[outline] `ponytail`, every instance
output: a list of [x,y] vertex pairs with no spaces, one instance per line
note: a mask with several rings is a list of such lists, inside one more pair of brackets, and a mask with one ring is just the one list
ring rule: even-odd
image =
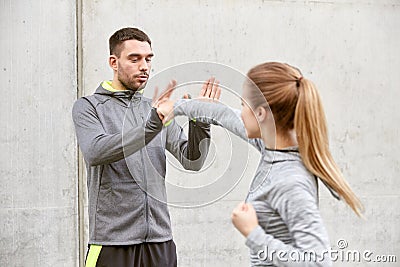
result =
[[329,150],[329,145],[326,121],[320,97],[313,83],[305,78],[301,78],[296,81],[299,92],[297,104],[295,109],[294,120],[294,128],[296,132],[299,149],[300,154],[304,163],[308,170],[318,177],[336,192],[351,208],[358,216],[362,216],[363,207],[360,201],[351,189],[335,162]]

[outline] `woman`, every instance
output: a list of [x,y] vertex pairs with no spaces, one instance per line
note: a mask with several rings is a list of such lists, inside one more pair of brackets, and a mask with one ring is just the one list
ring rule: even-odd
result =
[[[361,215],[362,205],[344,178],[329,152],[327,129],[324,113],[319,95],[312,82],[304,78],[299,70],[287,64],[271,62],[258,65],[250,70],[247,75],[250,81],[244,84],[241,121],[233,110],[222,105],[208,102],[180,100],[176,102],[166,101],[159,104],[157,110],[166,121],[177,115],[185,115],[192,118],[204,117],[207,122],[223,126],[251,143],[261,152],[262,156],[245,203],[239,204],[232,213],[232,223],[246,238],[246,244],[251,250],[251,266],[331,266],[328,250],[330,246],[328,236],[322,221],[318,207],[318,177],[328,188],[335,197],[344,199],[357,215]],[[206,87],[208,95],[218,95],[220,90],[213,81],[209,81]]]

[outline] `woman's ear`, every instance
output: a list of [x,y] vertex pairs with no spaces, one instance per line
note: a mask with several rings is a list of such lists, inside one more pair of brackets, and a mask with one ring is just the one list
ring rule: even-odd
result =
[[109,60],[109,64],[111,68],[115,71],[119,70],[118,69],[117,59],[119,59],[114,55],[110,55]]
[[263,107],[260,106],[256,108],[255,113],[256,116],[258,121],[261,122],[263,122],[267,120],[269,116],[269,111]]

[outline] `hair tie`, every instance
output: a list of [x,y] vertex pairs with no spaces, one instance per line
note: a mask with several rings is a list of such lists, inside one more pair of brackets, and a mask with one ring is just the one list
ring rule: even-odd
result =
[[296,86],[299,87],[300,85],[300,83],[303,78],[303,76],[302,76],[296,80]]

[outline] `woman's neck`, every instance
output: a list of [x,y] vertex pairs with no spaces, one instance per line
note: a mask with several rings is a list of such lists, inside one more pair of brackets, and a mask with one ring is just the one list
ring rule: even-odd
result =
[[[285,132],[284,134],[277,132],[271,135],[264,134],[262,135],[262,139],[267,149],[284,149],[290,147],[298,146],[296,135],[296,131],[292,130],[288,132]],[[271,137],[275,137],[276,138],[271,138]]]

